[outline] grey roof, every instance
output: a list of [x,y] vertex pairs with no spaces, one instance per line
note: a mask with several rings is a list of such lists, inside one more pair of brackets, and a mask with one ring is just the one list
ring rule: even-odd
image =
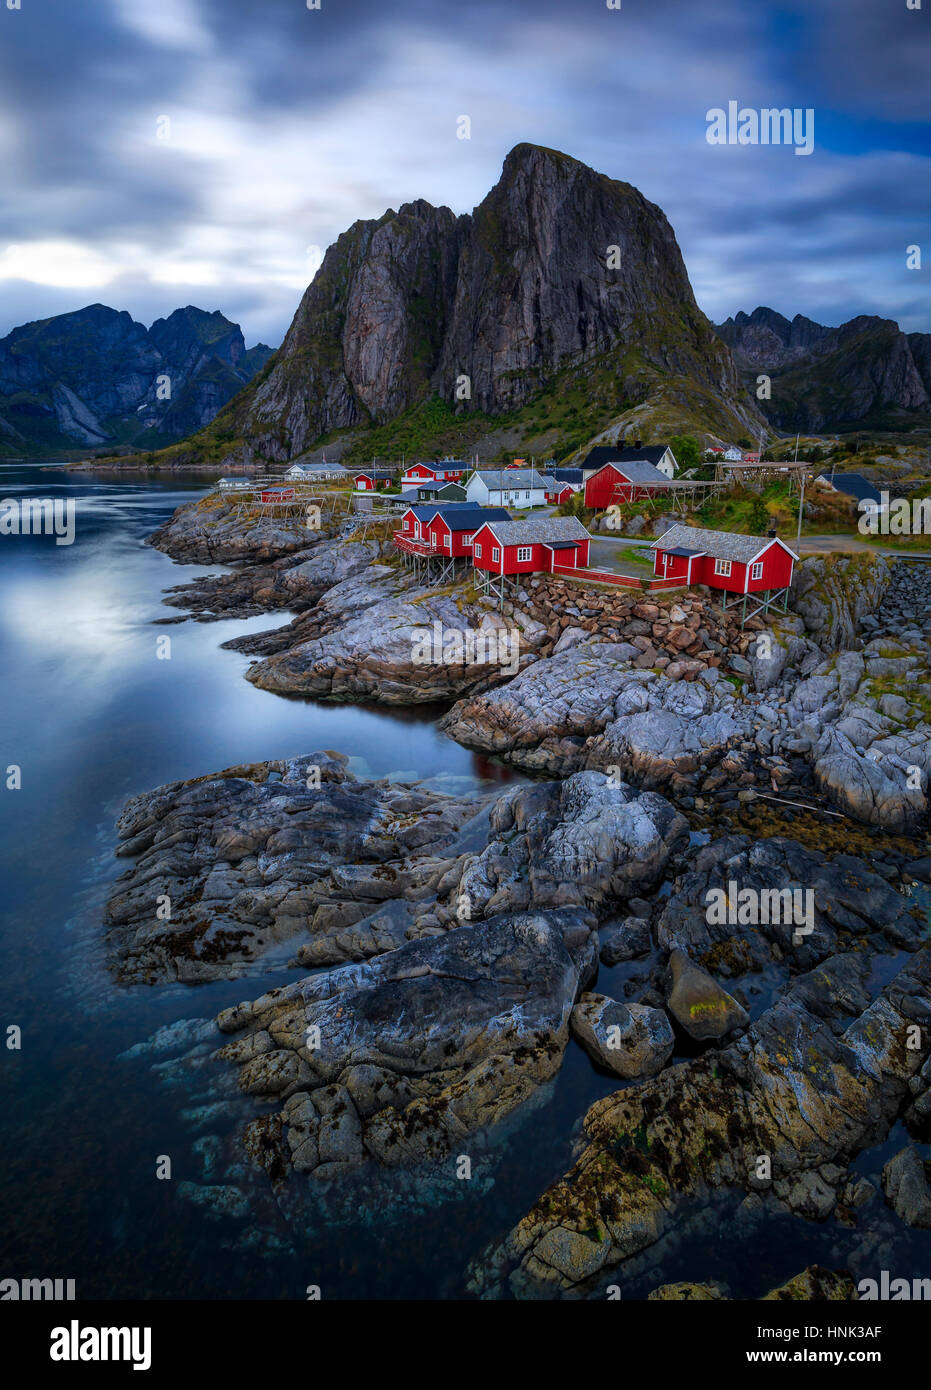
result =
[[364,476],[375,479],[392,479],[396,476],[393,470],[367,469],[358,469],[353,472],[353,477]]
[[611,459],[604,466],[613,465],[632,482],[644,484],[652,484],[660,486],[668,486],[670,479],[650,462],[641,458],[627,460]]
[[589,533],[576,517],[541,517],[518,520],[489,522],[489,526],[496,538],[504,545],[515,545],[591,539]]
[[717,531],[677,524],[672,527],[650,547],[669,551],[679,548],[684,548],[698,554],[705,553],[716,559],[724,559],[746,564],[756,559],[760,553],[773,543],[773,538],[748,536],[740,534]]
[[467,482],[474,476],[479,476],[490,489],[504,489],[511,490],[519,488],[546,488],[546,479],[535,469],[511,469],[494,470],[473,470]]
[[836,473],[832,479],[829,474],[822,474],[819,479],[828,483],[837,490],[858,500],[866,500],[880,504],[882,500],[880,492],[862,475],[855,473]]
[[297,470],[304,476],[315,477],[336,477],[347,476],[346,470],[337,465],[322,464],[318,465],[292,465],[287,469],[288,473]]
[[558,481],[582,485],[584,481],[584,472],[586,471],[581,468],[555,468],[550,471],[552,477]]

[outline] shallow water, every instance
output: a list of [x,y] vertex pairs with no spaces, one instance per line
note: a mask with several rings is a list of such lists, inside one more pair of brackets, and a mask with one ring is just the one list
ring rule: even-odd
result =
[[[462,1296],[465,1266],[490,1238],[502,1234],[569,1163],[573,1128],[593,1100],[618,1088],[571,1042],[559,1078],[489,1155],[477,1155],[473,1183],[394,1175],[366,1201],[362,1177],[358,1220],[332,1220],[322,1208],[298,1230],[283,1225],[254,1239],[254,1215],[219,1217],[183,1199],[183,1182],[204,1182],[204,1145],[230,1139],[255,1108],[251,1101],[213,1119],[197,1110],[202,1098],[176,1055],[137,1048],[158,1029],[184,1019],[210,1019],[223,1007],[295,977],[283,967],[242,980],[192,988],[115,986],[106,969],[101,921],[108,886],[126,864],[114,858],[114,819],[126,797],[156,785],[241,763],[331,748],[347,753],[359,774],[434,778],[453,791],[510,775],[439,735],[424,709],[413,714],[281,699],[242,680],[249,658],[220,648],[233,635],[287,621],[287,613],[245,621],[160,625],[178,612],[161,605],[161,590],[206,571],[176,564],[142,542],[177,506],[206,489],[204,478],[108,478],[0,464],[0,497],[61,496],[76,502],[76,543],[58,547],[51,536],[0,537],[0,667],[3,673],[0,767],[21,766],[22,790],[0,789],[4,890],[0,904],[0,1029],[22,1028],[22,1050],[0,1049],[3,1162],[0,1180],[0,1277],[74,1277],[79,1297],[302,1298],[312,1282],[329,1298]],[[686,1244],[627,1291],[640,1296],[665,1277],[731,1277],[733,1292],[755,1296],[834,1243],[824,1231],[790,1220],[763,1232],[756,1252],[730,1236],[726,1218],[710,1241]],[[155,1179],[160,1155],[172,1157],[172,1181]],[[158,660],[157,641],[170,637],[171,659]]]

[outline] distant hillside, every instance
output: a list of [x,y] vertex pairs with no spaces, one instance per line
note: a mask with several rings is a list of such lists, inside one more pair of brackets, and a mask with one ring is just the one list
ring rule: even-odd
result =
[[284,342],[266,368],[208,428],[172,454],[192,461],[282,461],[324,444],[337,445],[353,458],[382,454],[489,451],[506,446],[533,452],[570,452],[604,433],[648,439],[685,430],[728,438],[758,432],[763,420],[741,387],[732,359],[696,304],[675,236],[663,212],[629,184],[612,179],[559,152],[524,144],[507,155],[500,180],[472,214],[459,216],[418,199],[375,220],[357,222],[330,247],[315,278],[305,293]]
[[750,315],[740,312],[715,329],[730,349],[747,388],[755,393],[757,376],[762,373],[772,377],[772,399],[758,403],[769,421],[780,430],[819,433],[857,429],[900,430],[931,427],[931,333],[904,334],[894,321],[862,315],[836,328],[825,327],[799,315],[790,321],[770,308],[758,307]]
[[46,453],[86,445],[104,448],[122,444],[155,449],[204,427],[266,362],[273,351],[262,343],[247,351],[240,327],[217,312],[209,313],[189,305],[146,328],[127,314],[97,303],[82,310],[23,325],[0,340],[0,445],[11,452]]

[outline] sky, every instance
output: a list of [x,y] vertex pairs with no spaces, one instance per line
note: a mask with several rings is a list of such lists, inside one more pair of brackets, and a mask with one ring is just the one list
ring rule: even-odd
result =
[[[21,323],[102,301],[147,324],[185,304],[220,310],[242,325],[247,343],[279,344],[327,246],[352,223],[419,197],[468,213],[496,182],[506,152],[523,140],[556,148],[635,186],[665,211],[677,235],[699,305],[715,321],[760,304],[834,325],[863,312],[894,318],[908,331],[931,331],[931,0],[790,0],[780,5],[723,0],[589,0],[319,0],[319,10],[300,0],[0,0],[0,334]],[[806,155],[785,144],[709,144],[709,110],[739,107],[813,110],[814,149]],[[908,269],[908,247],[921,247],[923,267]]]

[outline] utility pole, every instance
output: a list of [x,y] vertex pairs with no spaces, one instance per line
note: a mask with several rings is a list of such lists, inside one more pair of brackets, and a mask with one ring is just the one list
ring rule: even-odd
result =
[[[801,486],[799,507],[797,537],[797,547],[799,547],[801,539],[803,515],[806,475],[804,471],[801,480]],[[799,434],[797,434],[795,453],[795,464],[797,465],[798,460]]]

